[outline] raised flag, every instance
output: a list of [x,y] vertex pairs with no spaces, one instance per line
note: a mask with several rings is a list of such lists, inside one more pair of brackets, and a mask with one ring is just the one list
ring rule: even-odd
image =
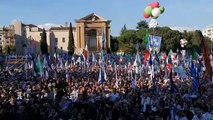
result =
[[51,57],[48,55],[47,54],[45,58],[46,60],[48,69],[52,69],[51,64]]
[[160,52],[161,44],[161,39],[163,39],[159,36],[149,35],[149,40],[147,46],[150,46],[153,51],[159,53]]
[[49,79],[49,74],[48,70],[45,70],[45,74],[44,72],[45,78],[46,80]]
[[195,49],[193,49],[192,56],[193,61],[194,60],[198,60],[199,56]]
[[86,39],[86,45],[84,51],[83,51],[85,59],[87,60],[89,55],[88,47],[87,43],[88,44]]
[[172,67],[172,58],[171,58],[173,53],[171,49],[167,57],[167,65],[168,69],[171,69]]
[[168,69],[172,69],[172,61],[170,55],[168,58],[168,62],[167,64],[168,66],[167,65]]
[[38,71],[40,74],[41,75],[42,75],[43,69],[40,57],[40,55],[38,55],[37,62]]
[[194,63],[192,61],[190,70],[192,82],[192,89],[194,94],[196,95],[198,91],[198,82],[196,72]]
[[139,53],[140,52],[137,52],[135,60],[136,61],[140,64],[141,64],[141,59]]
[[116,80],[115,84],[116,88],[120,87],[118,85],[118,80],[117,71],[117,67],[116,63],[114,64],[115,68],[115,80]]
[[99,73],[98,84],[102,84],[104,81],[104,73],[101,67],[100,66]]
[[65,63],[66,73],[66,80],[68,84],[69,87],[71,82],[69,72],[68,62]]
[[147,47],[149,41],[149,37],[148,30],[146,30],[145,40],[145,44],[148,49],[148,45]]
[[136,73],[134,72],[135,73],[131,72],[132,76],[131,74],[132,78],[131,84],[133,89],[136,89],[137,86]]
[[145,62],[148,61],[149,57],[150,57],[150,53],[149,50],[147,50],[145,51],[144,60]]
[[102,28],[102,50],[104,50],[105,42],[105,37],[104,28]]
[[94,53],[92,53],[92,63],[96,62],[96,61]]
[[119,62],[123,62],[123,56],[120,54]]

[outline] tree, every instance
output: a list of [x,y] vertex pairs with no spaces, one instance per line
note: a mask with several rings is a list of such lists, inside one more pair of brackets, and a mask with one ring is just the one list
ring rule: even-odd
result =
[[141,51],[147,50],[146,49],[146,39],[145,41],[146,37],[147,29],[141,29],[139,30],[138,30],[136,34],[138,41],[140,47],[139,47]]
[[142,20],[138,22],[137,25],[136,29],[140,30],[141,29],[145,28],[149,28],[149,27],[148,23],[144,20]]
[[48,52],[47,40],[46,33],[45,29],[43,29],[43,31],[41,35],[40,47],[42,54],[47,54]]
[[73,55],[74,53],[75,48],[74,43],[73,31],[72,27],[72,23],[70,23],[69,32],[69,36],[68,49],[68,53],[69,55]]
[[126,25],[126,23],[121,30],[121,33],[119,34],[122,34],[127,30]]
[[119,42],[121,42],[125,44],[136,44],[138,42],[136,34],[136,30],[126,30],[119,38]]
[[118,48],[119,44],[119,43],[116,37],[114,37],[110,36],[111,41],[110,39],[111,43],[111,51],[114,52],[118,51],[119,47]]

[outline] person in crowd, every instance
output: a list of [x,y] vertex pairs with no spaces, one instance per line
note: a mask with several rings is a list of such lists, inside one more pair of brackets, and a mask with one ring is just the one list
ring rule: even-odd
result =
[[[173,82],[177,87],[174,93],[171,92],[171,81],[168,80],[162,72],[156,73],[154,81],[145,70],[139,70],[144,73],[136,74],[136,86],[132,87],[132,77],[129,72],[133,67],[131,69],[131,63],[129,66],[121,65],[117,66],[116,73],[112,65],[106,68],[106,75],[107,79],[101,84],[98,83],[99,67],[92,67],[89,65],[88,70],[82,66],[83,62],[71,67],[67,70],[63,68],[58,68],[48,71],[49,77],[47,78],[38,74],[34,76],[34,70],[30,69],[28,71],[28,75],[26,78],[26,71],[6,70],[0,74],[0,120],[70,120],[163,120],[209,120],[213,119],[213,85],[211,82],[200,79],[200,85],[202,89],[202,94],[192,95],[191,85],[191,81],[188,77],[184,80],[179,80],[178,74],[173,74],[174,81]],[[119,57],[113,56],[115,57],[109,56],[109,59],[119,59]],[[67,79],[67,73],[69,73],[70,80]]]

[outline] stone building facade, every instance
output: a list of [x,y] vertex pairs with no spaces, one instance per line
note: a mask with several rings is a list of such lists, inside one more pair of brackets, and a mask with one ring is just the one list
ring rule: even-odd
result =
[[[104,18],[94,13],[92,13],[82,18],[78,19],[75,20],[75,24],[73,28],[73,32],[75,49],[75,53],[77,54],[81,54],[85,48],[85,47],[87,43],[88,50],[94,52],[99,52],[101,49],[102,43],[102,39],[105,39],[106,42],[104,44],[105,48],[110,48],[110,23],[111,21]],[[14,24],[17,42],[16,43],[16,49],[18,54],[26,54],[26,52],[31,53],[38,53],[40,50],[40,44],[42,29],[35,25],[31,24],[24,24],[17,20]],[[66,23],[66,25],[58,27],[52,27],[48,30],[46,30],[47,35],[47,39],[48,49],[50,53],[61,52],[66,52],[68,51],[69,31],[69,27]],[[25,49],[25,45],[27,46]]]
[[8,48],[9,46],[11,50],[12,49],[15,48],[15,44],[16,40],[15,37],[15,33],[14,26],[12,25],[8,25],[10,26],[1,26],[0,29],[0,48],[2,52],[2,50],[6,51]]

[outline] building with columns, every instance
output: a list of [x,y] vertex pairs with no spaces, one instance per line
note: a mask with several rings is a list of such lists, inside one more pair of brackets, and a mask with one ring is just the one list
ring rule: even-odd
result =
[[[78,19],[75,20],[75,24],[73,28],[73,32],[75,49],[75,53],[77,54],[81,54],[85,48],[85,47],[87,43],[88,50],[94,52],[100,52],[102,44],[103,35],[102,35],[104,32],[105,46],[104,44],[105,48],[110,48],[110,23],[111,21],[104,18],[94,13],[92,13],[82,18]],[[40,44],[42,29],[37,26],[32,24],[28,24],[28,25],[24,24],[19,21],[18,21],[14,23],[15,30],[18,34],[16,47],[17,53],[22,54],[24,54],[26,49],[23,48],[26,43],[27,46],[27,52],[30,53],[38,53],[40,50]],[[47,35],[47,39],[48,49],[50,53],[61,52],[67,52],[68,50],[69,32],[69,27],[66,22],[65,26],[53,27],[52,27],[48,30],[46,30]]]
[[76,24],[76,35],[77,41],[76,45],[77,51],[82,51],[84,48],[87,40],[88,48],[88,50],[91,51],[97,51],[97,52],[101,50],[103,35],[102,37],[103,32],[105,34],[104,36],[106,40],[105,44],[105,48],[110,48],[110,22],[112,21],[108,20],[104,19],[104,18],[99,16],[94,13],[93,13],[80,19],[75,20]]

